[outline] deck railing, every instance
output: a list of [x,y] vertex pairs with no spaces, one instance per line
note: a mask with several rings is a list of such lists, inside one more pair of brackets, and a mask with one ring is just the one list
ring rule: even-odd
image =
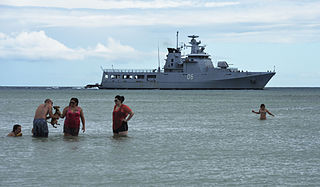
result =
[[[156,69],[103,69],[104,72],[119,72],[124,73],[128,72],[133,73],[147,73],[158,72],[158,70]],[[163,72],[163,70],[160,71]]]

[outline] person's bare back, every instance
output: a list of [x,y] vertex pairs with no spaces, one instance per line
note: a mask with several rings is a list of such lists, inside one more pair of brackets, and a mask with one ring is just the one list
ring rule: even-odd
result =
[[[46,99],[44,104],[40,104],[37,108],[35,114],[33,122],[33,127],[32,132],[34,137],[48,137],[48,133],[49,133],[48,129],[47,122],[46,120],[49,118],[54,118],[52,111],[52,107],[53,103],[50,99]],[[48,117],[46,116],[49,115]]]
[[48,113],[51,118],[53,116],[52,111],[52,102],[53,101],[49,100],[43,104],[40,104],[36,110],[35,114],[34,119],[44,119],[46,120]]

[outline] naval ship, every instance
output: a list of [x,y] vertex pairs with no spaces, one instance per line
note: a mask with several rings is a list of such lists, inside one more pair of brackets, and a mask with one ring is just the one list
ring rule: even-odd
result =
[[[168,54],[166,55],[165,64],[162,70],[160,68],[160,63],[157,69],[144,70],[134,69],[103,69],[103,74],[101,84],[99,85],[99,89],[187,89],[185,90],[194,89],[263,89],[271,78],[275,75],[275,70],[263,72],[256,72],[240,71],[236,68],[231,68],[226,61],[218,61],[217,66],[215,68],[209,55],[205,51],[205,45],[201,46],[201,40],[197,41],[198,36],[194,35],[188,36],[191,40],[189,44],[178,48],[178,32],[177,35],[177,44],[176,48],[168,48]],[[190,54],[184,55],[181,54],[181,50],[186,47],[190,47],[191,51]]]

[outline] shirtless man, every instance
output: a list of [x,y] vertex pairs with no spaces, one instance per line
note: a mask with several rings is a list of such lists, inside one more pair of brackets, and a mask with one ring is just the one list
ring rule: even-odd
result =
[[[44,103],[45,104],[40,104],[36,110],[33,123],[33,127],[32,132],[34,137],[48,137],[48,129],[47,122],[47,118],[53,118],[52,107],[53,103],[50,99],[46,99]],[[46,116],[49,115],[48,117]]]
[[266,109],[264,104],[261,104],[260,108],[258,112],[254,112],[256,111],[252,110],[253,113],[260,114],[260,120],[266,120],[266,113],[267,113],[272,116],[274,117],[274,115]]

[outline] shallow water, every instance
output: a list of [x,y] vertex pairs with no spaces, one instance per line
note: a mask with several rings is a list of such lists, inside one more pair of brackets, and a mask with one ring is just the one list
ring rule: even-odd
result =
[[[223,186],[288,186],[293,185],[320,186],[320,114],[320,89],[303,88],[269,88],[259,91],[237,90],[192,90],[186,91],[140,90],[78,90],[12,89],[2,88],[0,92],[0,176],[1,186],[87,186],[91,185],[110,186],[128,185],[133,186],[193,185]],[[62,134],[62,125],[55,129],[49,124],[49,138],[31,138],[31,131],[34,112],[37,106],[47,98],[51,98],[55,105],[66,106],[71,97],[78,97],[85,114],[87,131],[74,138],[65,138]],[[126,96],[125,103],[136,113],[129,123],[129,137],[112,138],[111,122],[114,96],[118,94]],[[260,121],[258,115],[251,113],[252,109],[257,110],[262,102],[276,117],[267,116],[268,120]],[[23,137],[6,137],[15,123],[22,124]]]

